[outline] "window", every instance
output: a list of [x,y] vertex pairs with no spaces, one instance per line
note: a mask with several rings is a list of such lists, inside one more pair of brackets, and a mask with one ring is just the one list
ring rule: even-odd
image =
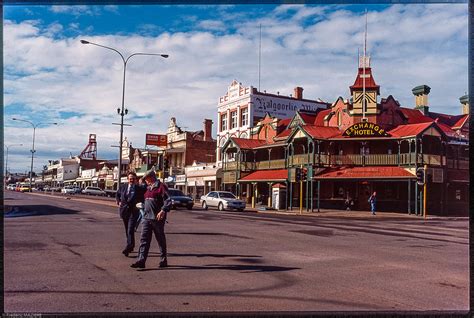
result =
[[248,125],[249,121],[248,114],[248,108],[244,108],[246,109],[242,109],[241,114],[241,126],[245,126]]
[[231,114],[231,129],[236,128],[237,128],[238,124],[237,126],[237,111],[232,111]]
[[337,125],[340,126],[342,125],[342,112],[340,111],[338,111],[337,116]]
[[221,114],[221,129],[219,130],[223,131],[228,130],[227,119],[227,114]]

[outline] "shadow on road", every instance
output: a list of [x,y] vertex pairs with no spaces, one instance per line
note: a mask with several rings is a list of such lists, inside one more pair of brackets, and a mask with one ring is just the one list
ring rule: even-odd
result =
[[226,233],[205,232],[204,232],[168,232],[165,234],[170,235],[189,235],[208,236],[224,236],[237,238],[250,239],[250,237],[235,235],[230,234]]
[[245,255],[225,254],[218,254],[200,253],[202,254],[194,253],[168,253],[168,256],[175,257],[205,257],[226,258],[260,258],[263,256],[255,255]]
[[199,266],[185,265],[169,265],[166,269],[154,268],[142,269],[137,271],[144,271],[167,270],[224,270],[239,271],[243,273],[260,272],[281,272],[299,269],[302,268],[294,267],[289,267],[266,265],[251,265],[231,264],[227,265],[217,264],[210,264],[206,265]]
[[40,216],[48,215],[67,214],[74,214],[80,212],[76,210],[66,209],[61,207],[50,205],[22,205],[20,206],[5,206],[5,212],[4,216],[7,218],[17,217]]

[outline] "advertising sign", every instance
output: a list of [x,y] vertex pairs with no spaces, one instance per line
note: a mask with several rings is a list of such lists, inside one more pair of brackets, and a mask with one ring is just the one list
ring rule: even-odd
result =
[[315,111],[319,108],[326,108],[326,104],[295,99],[289,98],[282,98],[271,96],[251,95],[251,101],[250,101],[253,105],[253,112],[254,116],[263,117],[267,112],[275,117],[281,118],[285,118],[293,116],[295,112],[300,110]]
[[366,122],[362,122],[353,125],[349,127],[344,131],[343,136],[354,137],[387,137],[389,136],[383,128],[382,128],[378,125],[374,123]]
[[167,145],[167,135],[151,134],[146,134],[146,140],[145,145],[151,145],[155,146],[166,147]]

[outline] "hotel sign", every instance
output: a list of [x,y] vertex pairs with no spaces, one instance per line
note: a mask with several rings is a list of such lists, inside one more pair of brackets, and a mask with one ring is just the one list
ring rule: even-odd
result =
[[366,122],[363,122],[352,125],[344,131],[343,136],[354,137],[387,137],[389,136],[383,128],[382,128],[378,125],[374,123]]

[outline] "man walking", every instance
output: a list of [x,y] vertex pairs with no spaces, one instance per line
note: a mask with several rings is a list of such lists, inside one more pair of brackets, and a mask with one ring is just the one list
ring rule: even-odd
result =
[[128,257],[129,253],[133,251],[135,244],[135,226],[137,222],[139,212],[135,205],[139,202],[142,202],[145,189],[137,185],[137,175],[133,172],[128,172],[128,183],[121,185],[116,194],[116,201],[119,208],[120,217],[122,218],[124,225],[126,237],[126,245],[122,253]]
[[150,247],[153,233],[159,245],[161,257],[160,260],[159,267],[168,267],[167,254],[166,239],[164,231],[166,216],[170,209],[171,205],[171,199],[168,194],[168,190],[165,184],[161,182],[157,178],[153,168],[142,177],[141,181],[144,179],[147,185],[147,189],[144,196],[144,214],[142,224],[143,224],[138,257],[137,261],[130,266],[133,268],[144,268]]
[[373,215],[376,215],[375,211],[376,209],[376,192],[372,192],[374,193],[369,197],[368,202],[370,203],[371,207],[371,211]]

